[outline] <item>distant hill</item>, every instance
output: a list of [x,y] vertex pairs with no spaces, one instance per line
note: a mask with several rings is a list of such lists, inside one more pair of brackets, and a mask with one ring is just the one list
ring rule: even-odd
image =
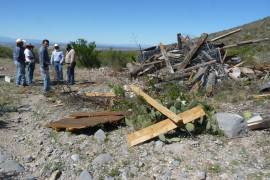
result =
[[[236,29],[240,28],[243,29],[239,32],[235,34],[229,36],[218,41],[216,42],[222,42],[227,45],[247,40],[265,38],[270,37],[270,16],[269,16],[262,19],[246,24],[237,27],[222,31],[210,34],[209,39],[213,38],[233,30]],[[270,41],[266,41],[268,42],[264,42],[257,44],[247,45],[240,47],[235,48],[230,50],[231,53],[235,53],[239,54],[245,59],[251,60],[266,61],[270,62]]]
[[[139,48],[134,44],[135,45],[131,44],[116,45],[104,44],[97,44],[97,49],[100,50],[114,49],[117,50],[138,50]],[[14,38],[0,36],[0,45],[8,46],[9,47],[13,47],[15,44],[16,39]],[[42,40],[30,39],[25,39],[26,41],[31,43],[37,47],[40,47],[41,43]],[[51,46],[52,45],[56,43],[63,47],[66,46],[66,43],[56,42],[50,42]],[[142,46],[145,47],[147,46]]]

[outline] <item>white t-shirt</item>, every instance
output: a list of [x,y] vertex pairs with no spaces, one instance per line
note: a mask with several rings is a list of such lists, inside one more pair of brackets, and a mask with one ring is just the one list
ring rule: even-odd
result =
[[24,52],[25,56],[26,62],[34,62],[34,56],[31,50],[30,50],[26,48]]

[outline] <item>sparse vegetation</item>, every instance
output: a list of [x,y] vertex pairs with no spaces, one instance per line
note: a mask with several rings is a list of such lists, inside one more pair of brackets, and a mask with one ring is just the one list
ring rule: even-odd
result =
[[8,47],[0,45],[0,58],[12,58],[13,57],[12,54],[12,49]]

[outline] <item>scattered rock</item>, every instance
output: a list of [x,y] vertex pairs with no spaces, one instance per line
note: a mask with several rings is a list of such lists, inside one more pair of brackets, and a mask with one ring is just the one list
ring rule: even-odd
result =
[[79,180],[92,180],[92,176],[91,175],[87,170],[84,170],[80,173]]
[[57,170],[53,172],[49,179],[50,180],[55,180],[59,179],[61,175],[61,171]]
[[101,154],[96,157],[93,161],[92,164],[95,166],[102,166],[102,165],[113,161],[113,159],[111,155],[107,153],[103,154]]
[[80,160],[80,158],[78,154],[73,154],[71,157],[72,160],[75,161],[75,162]]
[[26,163],[30,163],[30,162],[34,161],[34,158],[30,155],[29,155],[24,158],[24,159]]
[[100,144],[104,142],[106,138],[105,132],[103,130],[99,129],[94,135],[95,140],[99,143],[100,143]]
[[4,162],[5,163],[0,164],[0,171],[4,173],[19,173],[24,172],[25,169],[24,168],[22,165],[13,160],[8,160]]
[[247,124],[242,116],[241,116],[237,114],[224,112],[219,112],[221,113],[216,113],[215,116],[218,123],[219,128],[224,131],[224,133],[227,137],[232,138],[243,136],[247,131]]

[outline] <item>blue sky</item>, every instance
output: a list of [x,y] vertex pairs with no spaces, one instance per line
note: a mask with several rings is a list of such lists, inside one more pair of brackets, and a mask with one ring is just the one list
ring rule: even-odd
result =
[[197,36],[204,32],[209,33],[229,28],[250,22],[270,15],[270,0],[227,0],[222,1],[214,0],[188,0],[184,1],[178,0],[83,0],[41,0],[2,0],[0,8],[0,17],[1,21],[0,32],[0,36],[5,36],[15,38],[21,37],[24,38],[40,39],[47,38],[51,40],[64,42],[73,41],[78,38],[82,38],[102,44],[135,44],[136,41],[142,44],[155,44],[161,42],[165,43],[176,42],[176,32]]

